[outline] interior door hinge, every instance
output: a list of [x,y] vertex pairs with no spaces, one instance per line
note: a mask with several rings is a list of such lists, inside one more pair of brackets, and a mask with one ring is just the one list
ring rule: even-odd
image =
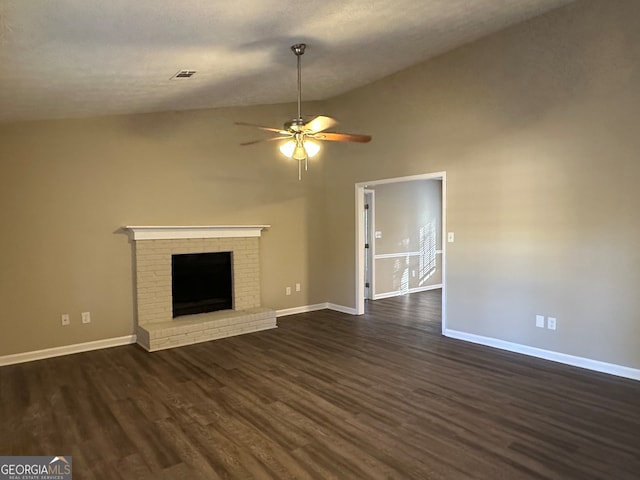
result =
[[365,249],[368,249],[369,248],[369,244],[367,243],[365,243]]
[[369,204],[365,204],[364,206],[365,210],[368,210],[369,208]]
[[369,288],[370,287],[370,283],[368,282],[366,282],[365,285],[366,288]]

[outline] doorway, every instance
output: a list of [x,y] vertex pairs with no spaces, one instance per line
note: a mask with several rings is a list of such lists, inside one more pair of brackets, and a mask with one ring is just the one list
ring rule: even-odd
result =
[[446,192],[446,172],[436,172],[436,173],[384,179],[365,182],[360,182],[355,185],[356,205],[356,314],[365,314],[365,299],[373,299],[375,292],[374,288],[376,258],[383,255],[376,255],[374,235],[380,234],[376,231],[374,210],[375,206],[375,187],[386,184],[396,184],[400,186],[405,183],[409,186],[409,182],[414,182],[418,180],[439,180],[441,184],[441,222],[440,229],[441,247],[437,252],[441,259],[442,289],[442,331],[446,330]]

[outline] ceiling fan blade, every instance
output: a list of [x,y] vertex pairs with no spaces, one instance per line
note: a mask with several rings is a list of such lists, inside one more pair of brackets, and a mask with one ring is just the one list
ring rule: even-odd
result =
[[240,145],[244,146],[251,145],[264,142],[274,141],[287,139],[287,137],[274,137],[270,138],[255,140],[247,142],[240,143]]
[[356,134],[338,133],[332,132],[324,132],[311,136],[315,139],[328,141],[347,142],[352,142],[367,143],[371,141],[372,137],[368,135]]
[[282,134],[288,134],[288,132],[278,128],[274,128],[243,122],[235,122],[236,125],[242,126],[246,126],[258,128],[267,131],[274,132]]
[[330,117],[319,115],[321,116],[317,116],[310,121],[305,124],[302,128],[304,130],[309,130],[312,132],[320,132],[325,130],[335,125],[337,122],[336,120]]

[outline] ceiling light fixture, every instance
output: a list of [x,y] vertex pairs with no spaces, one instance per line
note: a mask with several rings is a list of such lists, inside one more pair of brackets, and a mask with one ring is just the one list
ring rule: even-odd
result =
[[308,169],[308,159],[313,157],[318,154],[321,148],[319,144],[309,139],[305,139],[303,133],[297,133],[294,138],[287,141],[279,146],[280,152],[286,157],[298,160],[299,180],[301,179],[302,163],[304,161],[306,172]]

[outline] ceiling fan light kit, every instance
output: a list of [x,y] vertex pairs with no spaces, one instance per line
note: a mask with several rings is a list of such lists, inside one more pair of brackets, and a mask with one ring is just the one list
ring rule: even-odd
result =
[[371,136],[367,135],[350,134],[325,131],[338,123],[335,119],[325,116],[316,116],[310,121],[305,123],[302,118],[301,109],[301,56],[305,53],[306,43],[294,44],[291,48],[297,59],[297,118],[285,123],[283,129],[267,127],[241,122],[236,122],[237,125],[250,126],[279,135],[279,137],[275,137],[242,143],[241,145],[250,145],[264,141],[287,140],[279,146],[280,152],[285,156],[298,161],[298,179],[301,180],[303,161],[305,172],[308,168],[308,159],[318,154],[321,148],[319,143],[313,140],[364,143],[371,141]]

